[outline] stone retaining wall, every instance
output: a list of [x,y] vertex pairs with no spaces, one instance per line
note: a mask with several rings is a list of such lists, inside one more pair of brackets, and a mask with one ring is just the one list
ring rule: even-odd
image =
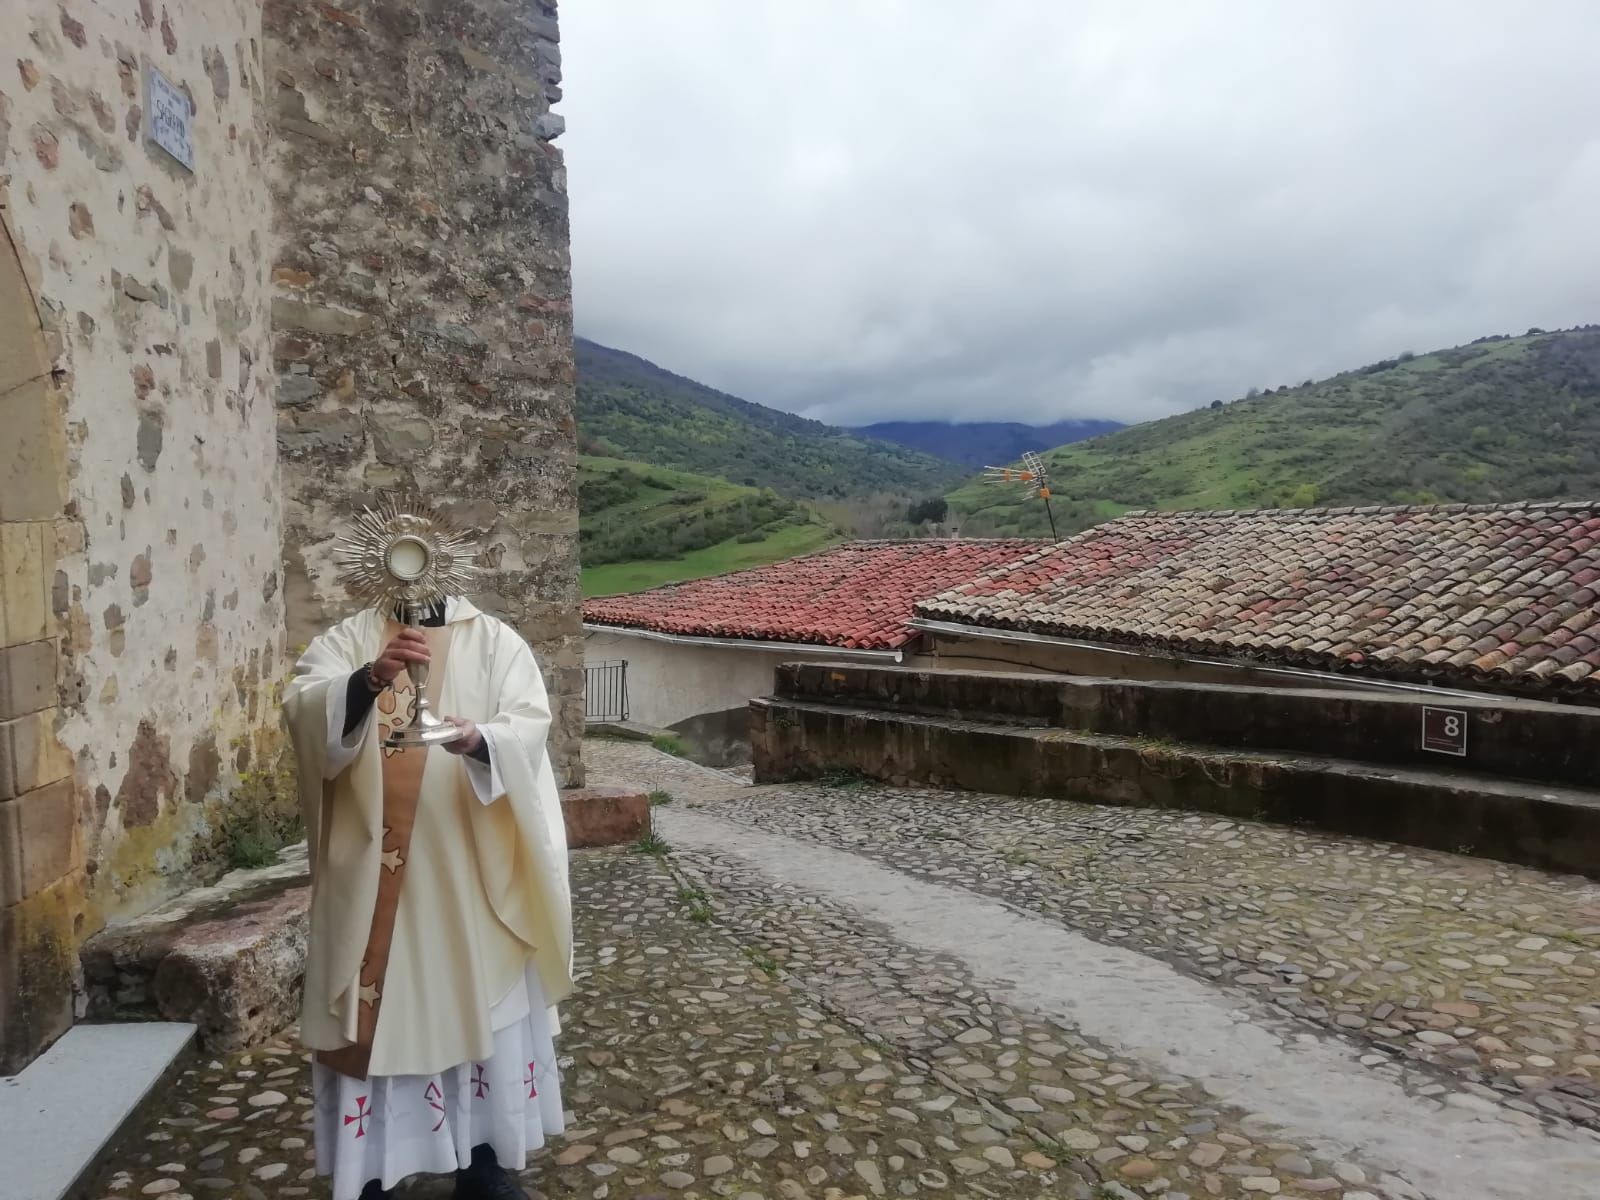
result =
[[[775,675],[775,694],[781,698],[975,720],[1040,726],[1251,750],[1281,750],[1378,763],[1461,770],[1582,787],[1599,784],[1600,709],[1513,700],[1405,693],[1135,681],[1025,674],[917,670],[809,662],[784,664]],[[1467,712],[1467,754],[1461,758],[1421,748],[1422,708],[1429,704]]]
[[769,699],[755,702],[751,711],[756,783],[772,783],[846,770],[898,785],[1077,800],[1092,803],[1214,812],[1232,817],[1302,826],[1600,877],[1600,793],[1549,792],[1540,784],[1504,784],[1471,775],[1371,767],[1340,760],[1149,742],[1133,738]]

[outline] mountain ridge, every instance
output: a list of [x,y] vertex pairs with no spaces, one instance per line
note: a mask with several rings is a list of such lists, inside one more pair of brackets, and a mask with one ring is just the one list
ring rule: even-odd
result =
[[594,456],[628,459],[674,470],[724,478],[743,486],[770,487],[786,495],[807,499],[836,499],[882,493],[936,495],[957,484],[965,473],[961,466],[899,445],[865,438],[856,433],[744,400],[667,370],[639,356],[579,337],[575,342],[577,365],[577,415],[581,453]]
[[[1571,498],[1575,494],[1600,495],[1600,325],[1484,337],[1462,346],[1388,359],[1317,381],[1252,394],[1045,452],[1057,527],[1063,536],[1129,510],[1215,509],[1393,504],[1480,503]],[[963,534],[1041,534],[1050,529],[1043,505],[971,480],[947,497]]]
[[1025,452],[1037,452],[1111,433],[1128,427],[1122,422],[1098,419],[1070,419],[1039,426],[1018,422],[951,421],[889,421],[854,427],[859,434],[879,440],[893,442],[977,470],[990,465],[1004,466],[1017,462]]

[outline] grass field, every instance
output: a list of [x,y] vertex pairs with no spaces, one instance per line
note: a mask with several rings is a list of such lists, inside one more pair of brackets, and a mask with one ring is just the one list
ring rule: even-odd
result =
[[614,563],[585,568],[582,572],[582,588],[585,597],[635,592],[670,583],[706,577],[763,565],[826,548],[842,540],[840,534],[830,526],[819,524],[785,525],[759,542],[743,542],[731,539],[671,560],[637,561]]
[[841,540],[837,529],[808,503],[779,496],[772,491],[734,484],[724,479],[609,458],[586,456],[580,458],[582,584],[585,596],[625,593],[765,564],[814,550]]

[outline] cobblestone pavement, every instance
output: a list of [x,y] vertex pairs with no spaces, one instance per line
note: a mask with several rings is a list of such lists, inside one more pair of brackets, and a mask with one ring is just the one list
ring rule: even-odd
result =
[[[1345,1200],[1461,1200],[1469,1192],[1422,1191],[1337,1139],[1298,1137],[1262,1108],[1240,1107],[1219,1080],[1181,1071],[1188,1021],[1169,1023],[1174,1057],[1135,1053],[1035,1004],[973,967],[976,955],[918,943],[811,871],[813,861],[855,863],[910,892],[1016,913],[1029,929],[1072,931],[1207,990],[1238,996],[1293,1037],[1352,1048],[1350,1069],[1390,1083],[1418,1121],[1474,1120],[1485,1144],[1548,1145],[1561,1163],[1522,1191],[1485,1189],[1472,1195],[1577,1200],[1600,1193],[1565,1181],[1600,1176],[1592,1087],[1600,1068],[1600,892],[1593,885],[1467,859],[1208,818],[857,786],[761,787],[626,743],[590,742],[590,774],[657,788],[663,845],[576,855],[573,874],[581,991],[563,1008],[562,1069],[570,1132],[535,1159],[523,1180],[536,1197],[704,1197],[854,1200],[858,1197],[1065,1197],[1076,1200],[1277,1196]],[[328,1194],[311,1170],[309,1067],[289,1039],[228,1060],[197,1064],[156,1100],[83,1197],[264,1200]],[[764,851],[781,844],[799,857],[783,872],[696,834],[713,827]],[[422,1181],[409,1194],[444,1197],[448,1182]]]
[[[713,813],[719,826],[759,831],[770,840],[727,868],[725,887],[767,889],[785,873],[764,868],[799,847],[822,846],[888,869],[896,878],[992,899],[1017,912],[1173,968],[1221,994],[1239,998],[1288,1045],[1320,1037],[1417,1102],[1408,1117],[1425,1122],[1467,1115],[1490,1126],[1454,1131],[1489,1155],[1495,1127],[1531,1133],[1514,1148],[1537,1160],[1547,1152],[1559,1177],[1537,1195],[1600,1195],[1600,982],[1600,889],[1590,882],[1463,857],[1207,817],[988,796],[879,788],[849,780],[750,788],[734,777],[636,747],[596,743],[589,754],[593,774],[641,780],[675,798],[665,813]],[[707,856],[719,840],[688,838],[673,859],[681,865]],[[725,919],[747,926],[759,900],[747,893]],[[1382,1196],[1420,1194],[1393,1177],[1365,1187]],[[1317,1194],[1302,1181],[1281,1179],[1281,1194]],[[764,928],[782,944],[784,921]],[[1485,1195],[1499,1195],[1503,1181],[1483,1183]],[[1171,1034],[1177,1048],[1188,1032],[1179,1024]]]
[[739,789],[730,777],[623,743],[593,742],[589,756],[595,774],[640,778],[737,822],[863,855],[912,877],[957,885],[1051,918],[1095,938],[1160,958],[1197,977],[1241,987],[1293,1014],[1358,1038],[1383,1062],[1398,1056],[1433,1064],[1530,1122],[1552,1115],[1600,1130],[1600,884],[1484,860],[1209,816],[991,796],[811,784]]
[[[574,862],[574,901],[579,917],[581,998],[566,1006],[559,1048],[570,1127],[528,1170],[524,1183],[546,1197],[783,1197],[923,1196],[980,1197],[1092,1196],[1095,1175],[1051,1138],[1031,1132],[1039,1102],[1018,1098],[1011,1109],[997,1109],[958,1081],[941,1082],[931,1062],[914,1063],[778,976],[778,965],[716,925],[705,892],[654,855],[610,851],[583,853]],[[310,1066],[288,1038],[247,1053],[191,1067],[147,1112],[84,1196],[265,1200],[328,1194],[312,1168]],[[1008,1033],[1006,1041],[969,1050],[955,1067],[1022,1056],[1021,1043]],[[1061,1071],[1045,1069],[1066,1047],[1039,1044],[1028,1049],[1044,1073],[1031,1076],[1047,1096]],[[448,1196],[450,1182],[428,1180],[407,1189],[412,1196]],[[1147,1143],[1129,1125],[1128,1144]]]

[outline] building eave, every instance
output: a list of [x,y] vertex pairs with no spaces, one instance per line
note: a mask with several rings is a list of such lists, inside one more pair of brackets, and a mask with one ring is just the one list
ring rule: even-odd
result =
[[900,663],[904,661],[905,647],[890,649],[853,649],[818,643],[730,638],[670,633],[638,627],[606,624],[586,621],[582,627],[585,634],[598,633],[619,635],[672,644],[708,648],[754,650],[837,659]]
[[919,632],[1017,644],[1057,646],[1125,657],[1171,659],[1203,666],[1273,675],[1315,683],[1451,697],[1483,703],[1492,699],[1504,703],[1551,703],[1561,698],[1516,695],[1486,690],[1475,691],[1422,682],[1409,682],[1370,675],[1361,675],[1275,665],[1250,660],[1200,655],[1165,649],[1147,649],[1061,636],[915,617],[906,624]]

